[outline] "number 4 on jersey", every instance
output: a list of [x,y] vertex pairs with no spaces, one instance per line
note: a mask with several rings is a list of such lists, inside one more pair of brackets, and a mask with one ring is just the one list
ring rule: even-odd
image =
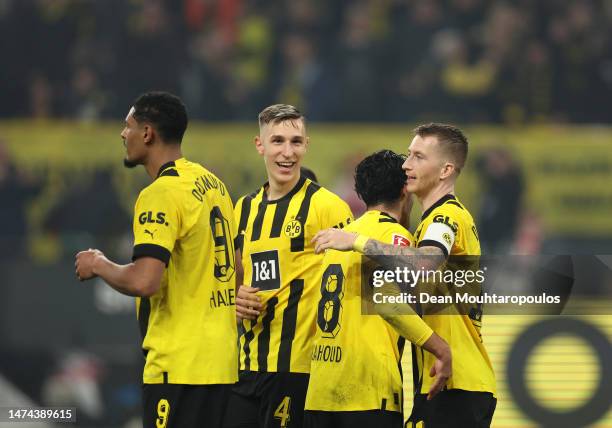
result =
[[291,399],[289,396],[285,396],[277,408],[274,413],[274,417],[280,419],[280,427],[285,428],[290,420],[290,413]]

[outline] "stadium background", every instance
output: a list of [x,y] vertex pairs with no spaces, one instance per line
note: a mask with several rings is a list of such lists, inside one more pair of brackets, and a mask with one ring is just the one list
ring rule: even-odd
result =
[[[99,282],[79,283],[73,278],[73,254],[83,248],[98,247],[117,260],[129,260],[131,212],[138,191],[148,182],[143,170],[129,171],[122,168],[121,122],[132,100],[143,90],[154,88],[174,91],[183,97],[193,118],[184,142],[185,155],[213,169],[228,185],[235,199],[265,181],[263,165],[251,145],[257,112],[270,102],[293,102],[308,115],[311,144],[305,163],[317,173],[320,182],[359,207],[350,191],[353,167],[363,156],[383,147],[405,152],[413,125],[427,120],[452,121],[464,127],[471,141],[469,165],[459,181],[458,194],[474,214],[488,254],[609,254],[612,247],[612,132],[608,102],[612,87],[612,3],[604,1],[373,0],[353,2],[300,0],[277,2],[229,0],[138,1],[50,0],[0,0],[0,217],[2,292],[0,307],[0,404],[76,405],[80,426],[138,426],[141,355],[132,299],[116,294]],[[559,334],[535,350],[526,373],[527,385],[541,404],[560,413],[586,403],[605,371],[583,338]],[[486,317],[483,333],[499,380],[499,404],[493,427],[538,427],[508,388],[508,358],[521,332],[541,322],[538,317],[505,316]],[[608,309],[580,318],[607,336],[607,350],[612,336],[612,317]],[[585,294],[612,297],[610,273],[582,282]],[[592,426],[612,427],[611,410]],[[612,393],[603,398],[609,409]]]

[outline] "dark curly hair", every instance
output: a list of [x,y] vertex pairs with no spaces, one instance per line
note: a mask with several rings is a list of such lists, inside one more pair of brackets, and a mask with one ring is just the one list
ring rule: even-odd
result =
[[188,124],[188,120],[186,108],[180,99],[176,96],[166,92],[148,92],[138,97],[133,104],[134,110],[133,117],[138,123],[147,122],[153,125],[164,142],[171,143],[180,144]]
[[398,154],[390,150],[381,150],[370,155],[361,161],[357,166],[355,170],[355,190],[357,194],[364,202],[368,206],[375,205],[381,203],[391,203],[395,202],[400,198],[402,190],[406,183],[406,174],[402,169],[402,165],[406,159],[404,155]]

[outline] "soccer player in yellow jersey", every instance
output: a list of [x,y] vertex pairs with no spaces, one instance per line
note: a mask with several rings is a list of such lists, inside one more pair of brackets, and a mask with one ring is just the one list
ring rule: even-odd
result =
[[[360,426],[383,428],[401,428],[403,424],[402,406],[403,402],[400,360],[404,344],[404,338],[434,353],[438,360],[435,369],[437,378],[430,390],[432,397],[441,390],[451,373],[451,355],[449,346],[417,315],[391,315],[381,312],[382,317],[362,314],[362,303],[366,296],[362,295],[363,266],[362,255],[356,252],[341,252],[330,250],[324,256],[317,317],[317,330],[312,356],[310,379],[306,401],[305,428],[350,428]],[[406,158],[388,150],[383,150],[366,157],[355,169],[355,190],[367,207],[367,212],[344,229],[391,244],[409,246],[413,240],[412,236],[400,223],[407,222],[412,198],[405,189],[406,177],[401,167]]]
[[[354,249],[391,268],[404,267],[414,270],[421,268],[435,269],[443,265],[449,255],[479,256],[480,248],[476,227],[470,214],[454,194],[455,182],[466,161],[468,148],[468,141],[460,129],[451,125],[431,123],[417,127],[403,167],[407,176],[407,189],[418,197],[423,210],[422,220],[416,231],[417,248],[397,247],[354,233],[330,230],[323,231],[315,237],[318,252],[330,248],[345,250]],[[481,323],[481,313],[477,307],[467,315],[452,312],[453,307],[448,307],[445,314],[423,315],[424,321],[450,345],[453,357],[453,373],[446,385],[446,389],[430,401],[425,398],[431,380],[426,374],[434,362],[432,356],[419,350],[413,354],[418,374],[415,378],[415,401],[408,425],[417,428],[458,427],[490,427],[496,404],[496,387],[493,369],[480,335]]]
[[336,195],[300,174],[300,166],[309,144],[303,115],[293,106],[280,104],[268,107],[259,114],[260,131],[254,142],[257,151],[263,157],[269,181],[251,194],[240,198],[235,207],[238,230],[237,247],[241,250],[244,269],[244,285],[240,287],[236,301],[240,324],[240,369],[239,382],[234,388],[227,410],[226,427],[301,427],[310,367],[310,358],[315,327],[322,255],[316,255],[311,240],[317,231],[330,227],[343,227],[351,221],[352,215],[348,206]]
[[141,191],[135,206],[133,262],[120,266],[108,260],[100,250],[83,251],[76,255],[76,272],[79,279],[84,280],[99,276],[120,293],[136,297],[138,318],[143,338],[142,348],[146,359],[143,376],[143,426],[161,428],[220,427],[231,386],[237,381],[237,337],[235,301],[236,265],[234,248],[235,230],[232,202],[225,184],[205,168],[182,157],[180,145],[188,122],[186,110],[179,98],[168,93],[152,92],[141,95],[129,111],[121,136],[127,151],[124,163],[129,167],[143,165],[153,182]]

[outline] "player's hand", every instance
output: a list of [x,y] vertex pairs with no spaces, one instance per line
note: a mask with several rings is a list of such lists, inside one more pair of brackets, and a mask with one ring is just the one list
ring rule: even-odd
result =
[[428,392],[427,400],[431,400],[437,394],[444,389],[446,383],[452,374],[452,361],[450,348],[446,348],[448,350],[437,356],[435,361],[430,371],[430,377],[436,377]]
[[341,251],[348,251],[353,249],[353,245],[357,237],[357,233],[346,232],[339,229],[330,228],[318,232],[311,241],[315,246],[315,253],[318,254],[330,248]]
[[238,320],[248,319],[251,320],[256,319],[259,315],[263,307],[260,297],[255,294],[260,290],[257,288],[241,285],[238,290],[236,301],[236,312]]
[[75,261],[75,271],[77,278],[81,281],[87,280],[95,277],[96,276],[93,271],[95,261],[97,257],[104,257],[104,254],[100,251],[96,249],[90,249],[86,251],[82,251],[76,254]]

